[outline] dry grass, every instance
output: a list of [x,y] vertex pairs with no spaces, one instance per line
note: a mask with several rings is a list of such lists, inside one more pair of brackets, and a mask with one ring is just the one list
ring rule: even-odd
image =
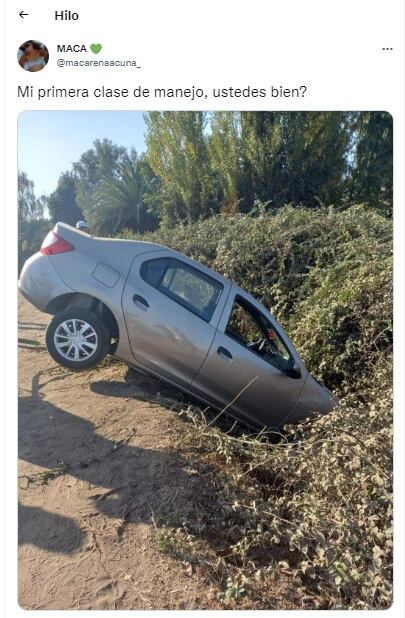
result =
[[190,405],[180,413],[187,422],[176,447],[190,459],[196,474],[200,474],[210,489],[191,519],[175,513],[170,520],[157,522],[156,536],[159,549],[203,572],[218,587],[220,599],[224,606],[251,609],[268,607],[269,593],[281,581],[291,590],[276,601],[274,607],[333,608],[388,608],[392,599],[392,422],[390,395],[382,395],[376,384],[376,391],[367,393],[368,403],[355,407],[344,404],[331,414],[290,427],[276,439],[264,433],[254,436],[246,434],[230,420],[220,418],[218,424],[211,424],[214,416]]

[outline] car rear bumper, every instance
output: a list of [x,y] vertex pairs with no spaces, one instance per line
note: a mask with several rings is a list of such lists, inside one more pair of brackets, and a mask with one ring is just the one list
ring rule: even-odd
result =
[[61,295],[74,292],[71,288],[66,285],[56,271],[48,256],[36,253],[26,261],[21,272],[18,284],[19,290],[24,297],[39,310],[43,312],[47,312],[47,307],[52,300]]

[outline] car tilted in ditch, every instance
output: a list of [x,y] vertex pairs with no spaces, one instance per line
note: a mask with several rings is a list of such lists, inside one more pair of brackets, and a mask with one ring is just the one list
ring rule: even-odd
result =
[[46,348],[57,363],[73,370],[83,370],[97,365],[109,353],[137,369],[159,378],[215,409],[223,409],[253,427],[279,428],[285,424],[297,421],[318,412],[329,412],[337,403],[331,392],[310,375],[294,346],[281,326],[263,305],[242,289],[209,268],[171,249],[150,242],[97,238],[59,222],[45,239],[39,252],[26,261],[19,279],[19,289],[25,298],[41,311],[53,315],[46,332]]

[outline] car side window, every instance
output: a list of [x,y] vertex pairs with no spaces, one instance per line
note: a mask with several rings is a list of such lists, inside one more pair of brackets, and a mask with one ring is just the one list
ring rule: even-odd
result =
[[168,261],[166,257],[161,259],[154,259],[143,262],[141,269],[141,277],[148,283],[155,288],[159,287],[161,281],[165,273]]
[[226,329],[226,333],[238,341],[243,345],[247,346],[249,342],[258,337],[262,337],[262,333],[259,325],[252,315],[242,306],[237,299],[234,303],[230,317]]
[[252,352],[260,356],[266,361],[281,370],[287,370],[294,362],[292,355],[268,318],[247,301],[240,296],[236,296],[228,322],[225,333]]
[[211,320],[213,314],[223,288],[222,284],[211,277],[180,261],[172,258],[158,258],[145,261],[141,267],[141,277],[148,283],[173,300],[208,322]]

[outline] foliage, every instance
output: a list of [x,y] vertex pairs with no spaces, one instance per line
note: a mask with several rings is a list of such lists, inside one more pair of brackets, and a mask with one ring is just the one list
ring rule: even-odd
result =
[[391,214],[392,210],[393,188],[392,182],[393,174],[393,123],[392,116],[386,112],[374,112],[372,113],[358,113],[354,115],[353,124],[353,131],[356,141],[356,146],[354,155],[352,181],[352,196],[355,200],[367,202],[372,206]]
[[286,203],[303,204],[309,207],[315,207],[320,203],[340,205],[344,196],[344,177],[347,167],[347,154],[349,143],[348,114],[336,112],[242,112],[240,116],[241,128],[240,137],[245,173],[245,195],[250,196],[249,211],[254,199],[258,199],[265,203],[270,203],[272,207],[280,207]]
[[57,187],[53,193],[47,199],[47,206],[52,223],[61,222],[67,223],[73,226],[80,220],[83,219],[83,214],[77,203],[76,192],[76,179],[73,173],[69,172],[63,172],[59,178]]
[[49,230],[49,221],[43,218],[46,200],[44,196],[37,198],[35,194],[34,182],[30,179],[24,171],[18,171],[18,272],[20,273],[25,260],[31,255],[38,250],[42,243],[44,237]]
[[126,154],[126,149],[112,143],[111,140],[105,139],[95,141],[92,148],[83,153],[79,160],[73,164],[73,171],[75,175],[77,199],[78,205],[87,218],[93,205],[94,193],[99,183],[107,179],[116,177],[118,165],[122,161]]
[[204,476],[217,503],[203,518],[179,522],[185,534],[168,537],[165,527],[163,550],[182,560],[186,554],[189,561],[199,565],[209,578],[217,582],[220,600],[228,606],[252,609],[268,607],[268,592],[278,587],[281,578],[285,592],[275,608],[281,609],[289,602],[288,594],[294,599],[295,607],[323,609],[375,609],[388,607],[392,600],[392,424],[389,366],[371,376],[376,387],[373,402],[353,408],[343,405],[334,412],[311,421],[288,427],[277,443],[271,442],[265,436],[233,435],[228,426],[215,427],[207,414],[190,406],[182,413],[191,423],[187,438],[182,435],[178,442],[183,454],[187,442],[195,467],[197,451],[200,468],[206,463]]
[[146,159],[154,173],[158,176],[164,189],[162,196],[159,215],[163,224],[172,226],[180,220],[194,221],[210,212],[213,203],[211,171],[209,165],[207,144],[205,135],[206,117],[206,112],[151,112],[144,117],[147,125],[146,142]]
[[43,197],[37,199],[35,195],[33,181],[28,178],[27,174],[23,171],[18,171],[18,215],[19,223],[41,217],[43,215],[44,205]]
[[392,214],[392,117],[385,112],[250,112],[216,111],[211,113],[203,112],[152,112],[145,114],[146,128],[146,152],[141,156],[106,139],[96,141],[73,165],[73,170],[62,173],[55,190],[47,200],[35,198],[32,183],[22,171],[19,176],[19,221],[42,216],[46,205],[53,221],[58,220],[73,224],[80,218],[86,217],[94,234],[114,235],[126,228],[142,232],[160,227],[172,228],[180,223],[192,223],[217,214],[254,213],[258,201],[272,210],[281,208],[286,204],[316,208],[332,204],[338,209],[344,209],[355,203],[364,202],[387,216]]
[[39,218],[40,219],[22,220],[19,223],[18,252],[18,272],[20,273],[25,261],[32,255],[39,250],[44,239],[51,227],[49,219]]
[[144,188],[144,177],[142,173],[143,169],[135,152],[133,150],[118,164],[115,175],[101,180],[94,191],[92,208],[88,210],[88,219],[94,234],[113,235],[125,227],[130,227],[135,230],[142,232],[148,229],[153,217],[146,212],[143,196]]
[[376,112],[245,112],[217,111],[210,114],[199,112],[151,112],[145,115],[147,125],[146,142],[146,158],[159,181],[159,203],[155,204],[156,212],[164,225],[171,227],[181,221],[192,222],[216,212],[251,212],[256,199],[277,209],[288,203],[314,208],[324,204],[344,208],[354,202],[364,201],[388,215],[392,208],[392,119],[388,114]]
[[19,234],[21,242],[21,248],[25,253],[27,257],[37,251],[38,251],[46,235],[53,226],[49,220],[50,219],[40,218],[27,221],[21,221],[19,228]]
[[[139,158],[135,150],[128,151],[124,148],[116,146],[109,140],[96,140],[92,148],[83,154],[79,161],[73,165],[77,200],[93,234],[112,236],[126,227],[142,232],[156,227],[156,217],[149,212],[151,194],[156,187],[147,164],[143,158]],[[144,199],[147,193],[149,199]]]
[[244,196],[244,172],[243,167],[240,134],[240,116],[234,112],[228,111],[212,112],[210,123],[211,133],[208,139],[208,144],[210,164],[216,177],[217,197],[221,204],[221,211],[226,212],[237,212],[243,208]]

